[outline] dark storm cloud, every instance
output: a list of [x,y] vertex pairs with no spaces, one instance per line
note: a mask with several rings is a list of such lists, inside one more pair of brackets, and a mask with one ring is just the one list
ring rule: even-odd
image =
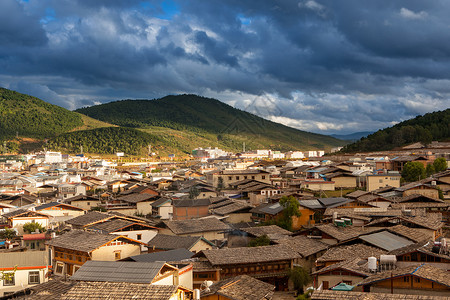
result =
[[250,110],[254,102],[260,115],[297,127],[318,132],[375,130],[416,115],[448,107],[450,74],[450,32],[448,28],[449,3],[442,1],[406,0],[402,1],[320,0],[241,1],[233,0],[184,1],[74,0],[5,0],[0,2],[0,85],[30,93],[54,103],[71,108],[123,98],[152,98],[177,93],[194,93],[215,97],[241,108]]
[[39,23],[39,19],[33,16],[27,15],[22,6],[14,0],[4,0],[0,2],[0,43],[1,47],[29,47],[38,46],[46,43],[47,39],[46,38],[45,32]]

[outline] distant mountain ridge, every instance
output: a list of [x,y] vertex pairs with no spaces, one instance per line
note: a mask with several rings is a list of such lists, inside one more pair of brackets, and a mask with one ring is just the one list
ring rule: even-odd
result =
[[356,141],[373,133],[374,132],[368,131],[364,131],[366,132],[357,132],[349,134],[331,134],[332,137],[342,140],[351,141]]
[[177,154],[177,156],[189,154],[195,147],[219,147],[229,151],[239,152],[245,143],[247,149],[270,148],[276,150],[290,150],[325,149],[341,145],[345,143],[332,137],[302,131],[269,121],[252,114],[236,109],[217,100],[191,95],[169,96],[155,100],[126,100],[80,109],[75,112],[53,105],[34,97],[6,89],[0,87],[0,153],[24,153],[44,147],[48,149],[76,153],[82,150],[89,153],[110,154],[120,151],[133,155],[148,155],[150,149],[158,155]]
[[354,143],[346,145],[341,151],[346,153],[391,150],[395,148],[419,142],[426,145],[432,142],[430,141],[450,141],[450,109],[446,109],[446,110],[429,113],[422,116],[418,116],[412,119],[401,122],[391,127],[380,130]]
[[332,137],[299,130],[261,118],[255,115],[232,107],[218,100],[194,95],[178,95],[176,96],[167,96],[160,99],[150,100],[122,100],[79,109],[75,111],[102,121],[121,126],[139,128],[151,134],[151,127],[161,127],[175,130],[192,132],[202,137],[214,135],[215,143],[227,149],[237,151],[242,149],[242,143],[246,143],[247,149],[270,148],[279,150],[324,149],[337,146],[342,146],[345,142]]

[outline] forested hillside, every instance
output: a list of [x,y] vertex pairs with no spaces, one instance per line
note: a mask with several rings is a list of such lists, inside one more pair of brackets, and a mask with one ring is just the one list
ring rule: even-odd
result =
[[47,103],[37,98],[6,89],[0,87],[0,141],[7,140],[17,136],[22,137],[43,139],[41,138],[49,138],[83,125],[82,118],[77,114],[61,107]]
[[201,134],[214,134],[218,142],[234,150],[241,149],[242,142],[248,141],[260,147],[269,147],[280,150],[305,149],[322,149],[334,146],[343,145],[343,141],[328,136],[306,132],[282,125],[262,118],[250,113],[236,109],[217,100],[193,95],[180,95],[178,96],[169,96],[155,100],[123,100],[80,109],[76,111],[93,118],[117,125],[139,128],[162,127],[177,130],[188,131]]
[[80,153],[81,149],[87,153],[109,154],[113,154],[117,152],[124,152],[131,155],[148,155],[145,151],[149,144],[157,144],[158,140],[157,138],[141,131],[135,129],[118,127],[104,127],[96,129],[77,131],[64,134],[61,135],[48,141],[47,146],[49,149],[75,153]]
[[450,140],[450,109],[445,109],[447,110],[430,113],[396,124],[395,126],[380,130],[354,143],[348,145],[343,148],[342,152],[363,152],[383,150],[389,150],[417,142],[427,144],[434,140],[439,141],[446,141]]

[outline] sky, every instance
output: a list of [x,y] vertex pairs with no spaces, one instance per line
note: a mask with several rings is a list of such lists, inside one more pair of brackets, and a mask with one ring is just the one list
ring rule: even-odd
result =
[[48,102],[70,109],[124,99],[153,99],[168,95],[189,93],[215,98],[238,108],[249,111],[276,122],[307,131],[326,134],[343,134],[362,131],[375,131],[424,113],[450,108],[450,1],[396,0],[302,0],[298,1],[278,0],[180,0],[143,1],[139,0],[0,0],[0,86],[38,97]]

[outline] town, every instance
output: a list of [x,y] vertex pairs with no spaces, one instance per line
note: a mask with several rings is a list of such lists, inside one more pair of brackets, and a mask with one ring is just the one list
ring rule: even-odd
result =
[[22,155],[1,155],[0,163],[0,299],[85,299],[89,298],[178,299],[365,299],[363,295],[371,295],[371,299],[447,299],[450,293],[450,142],[433,142],[427,145],[416,143],[391,151],[351,154],[338,153],[339,148],[328,151],[280,151],[264,149],[230,153],[217,148],[195,148],[187,160],[170,156],[165,159],[142,158],[128,159],[126,153],[118,153],[114,159],[87,155],[70,155],[59,152],[44,151]]

